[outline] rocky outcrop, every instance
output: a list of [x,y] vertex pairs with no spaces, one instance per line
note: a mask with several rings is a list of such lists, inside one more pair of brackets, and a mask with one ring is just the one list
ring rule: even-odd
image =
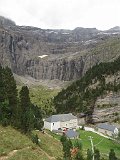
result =
[[[111,91],[112,92],[108,92],[108,94],[97,98],[97,100],[95,104],[95,106],[93,114],[93,119],[94,123],[105,122],[114,122],[112,121],[117,122],[120,118],[120,92],[116,93],[114,93]],[[110,79],[112,83],[114,80],[113,78]],[[109,83],[109,80],[106,81]]]
[[[29,75],[37,79],[48,79],[53,80],[51,79],[67,80],[65,81],[74,80],[80,78],[88,69],[97,63],[104,61],[101,55],[101,51],[99,49],[99,44],[104,43],[103,41],[110,38],[110,35],[104,34],[100,31],[94,28],[88,29],[90,28],[77,28],[73,30],[46,30],[34,27],[24,26],[16,26],[14,22],[10,20],[0,16],[0,64],[3,66],[9,66],[13,72],[19,75]],[[41,55],[47,55],[43,58],[40,58]],[[97,55],[96,52],[96,46],[98,46]],[[111,53],[111,58],[109,55],[109,59],[113,58]],[[114,56],[118,54],[116,53]]]
[[76,79],[82,76],[82,70],[84,67],[84,63],[81,57],[77,58],[78,59],[73,59],[69,60],[68,58],[62,58],[56,57],[58,58],[55,58],[47,60],[27,60],[25,65],[26,67],[26,73],[31,76],[36,78],[37,79],[51,79],[68,80],[68,81],[71,80]]

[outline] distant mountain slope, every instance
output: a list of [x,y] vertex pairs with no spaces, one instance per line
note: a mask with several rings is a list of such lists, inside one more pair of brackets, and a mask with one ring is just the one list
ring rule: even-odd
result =
[[[118,74],[120,71],[120,57],[117,59],[113,61],[115,62],[101,63],[100,64],[94,66],[86,72],[86,74],[79,80],[75,82],[66,89],[63,89],[54,99],[54,103],[56,107],[58,113],[67,113],[71,112],[75,113],[82,112],[86,113],[90,118],[94,112],[96,100],[101,96],[102,96],[106,95],[112,91],[114,93],[116,93],[120,91],[120,75]],[[120,109],[119,111],[120,105],[120,104],[115,105],[118,107],[118,116],[120,113]],[[110,81],[110,77],[109,79],[107,78],[112,76],[112,78]],[[90,121],[92,122],[93,119],[91,117]],[[106,107],[110,107],[110,103],[109,105]],[[116,111],[117,113],[117,108]]]
[[120,40],[119,41],[120,35],[120,31],[116,30],[101,31],[100,31],[95,28],[86,28],[78,27],[73,30],[55,29],[42,29],[34,27],[26,26],[18,26],[12,21],[3,17],[0,17],[0,63],[4,66],[8,65],[12,70],[16,74],[24,76],[27,75],[39,80],[39,79],[43,79],[43,80],[47,79],[51,80],[56,79],[67,81],[75,80],[81,78],[84,74],[91,66],[101,62],[108,61],[118,56],[120,48],[119,46]]

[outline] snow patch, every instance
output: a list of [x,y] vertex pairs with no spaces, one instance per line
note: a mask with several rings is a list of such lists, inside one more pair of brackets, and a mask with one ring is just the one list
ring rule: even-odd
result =
[[37,57],[43,58],[49,56],[47,55],[42,55],[40,56]]

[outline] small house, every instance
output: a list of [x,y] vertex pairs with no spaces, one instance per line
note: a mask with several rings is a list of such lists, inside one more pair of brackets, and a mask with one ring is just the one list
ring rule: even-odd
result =
[[73,139],[80,137],[79,136],[78,132],[75,131],[71,129],[69,131],[68,129],[65,133],[65,134],[68,138]]
[[53,115],[49,117],[44,120],[44,127],[45,129],[49,129],[50,131],[62,129],[68,128],[69,129],[76,128],[78,123],[77,122],[77,117],[73,115],[70,113],[68,114],[63,114]]
[[118,128],[115,126],[110,124],[104,123],[100,123],[102,124],[98,124],[97,129],[98,127],[98,132],[105,134],[109,136],[117,136],[119,131],[118,132]]

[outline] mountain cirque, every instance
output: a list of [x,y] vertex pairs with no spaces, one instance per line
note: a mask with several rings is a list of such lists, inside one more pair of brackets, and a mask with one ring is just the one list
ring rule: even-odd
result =
[[[24,26],[18,26],[12,21],[3,17],[0,17],[0,62],[2,66],[8,65],[12,70],[15,73],[22,76],[27,75],[39,80],[41,79],[43,80],[47,79],[52,80],[56,79],[64,81],[67,81],[79,79],[88,69],[97,63],[104,61],[110,61],[118,56],[118,51],[114,54],[109,54],[105,52],[106,51],[101,52],[100,48],[105,49],[101,47],[105,44],[105,42],[117,39],[119,44],[119,38],[120,30],[118,26],[107,31],[100,31],[95,28],[77,28],[73,30],[62,30],[42,29],[34,27]],[[110,43],[108,43],[108,51],[110,48]]]

